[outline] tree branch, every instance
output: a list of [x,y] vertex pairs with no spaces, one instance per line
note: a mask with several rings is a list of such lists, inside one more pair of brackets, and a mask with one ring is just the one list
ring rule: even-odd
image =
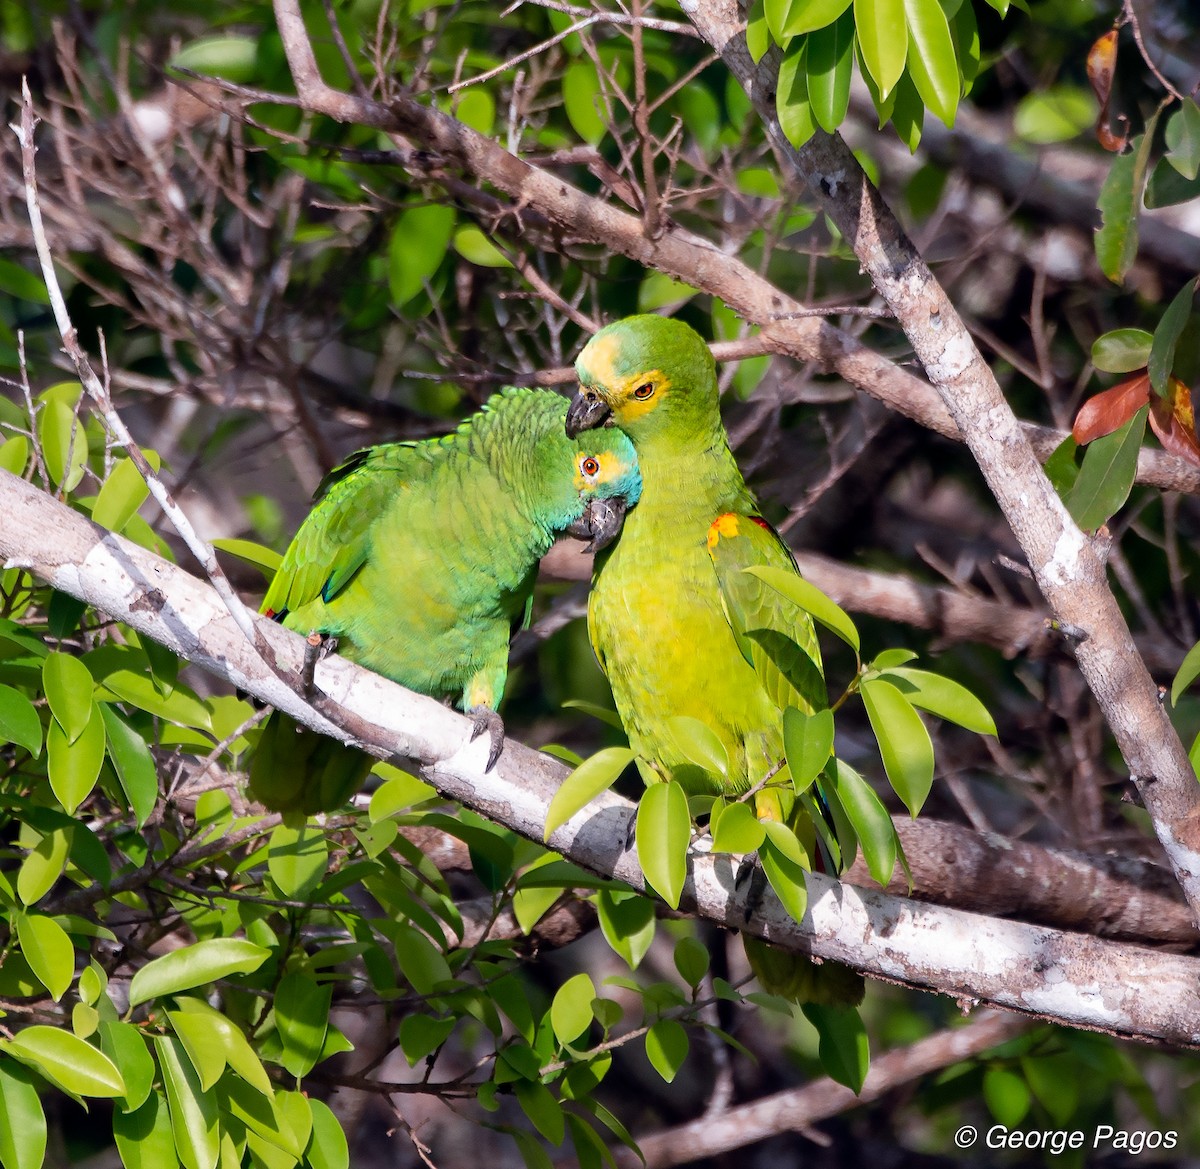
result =
[[[424,776],[443,794],[532,840],[541,841],[548,803],[567,772],[561,763],[511,740],[493,771],[485,774],[486,740],[470,741],[472,722],[432,699],[414,694],[333,654],[317,666],[316,684],[353,718],[353,730],[338,727],[294,692],[260,659],[208,584],[92,522],[16,476],[0,471],[0,565],[25,569],[56,588],[79,598],[298,720],[344,742],[356,742],[378,756],[422,763]],[[1060,1022],[1183,1045],[1200,1045],[1200,960],[919,903],[810,874],[808,914],[797,924],[768,891],[748,922],[745,892],[737,887],[734,857],[696,854],[682,899],[683,911],[906,985],[994,1003]],[[636,852],[625,848],[634,805],[609,791],[552,834],[549,846],[592,871],[646,889]],[[298,671],[304,655],[305,639],[259,617],[257,629],[285,670]]]

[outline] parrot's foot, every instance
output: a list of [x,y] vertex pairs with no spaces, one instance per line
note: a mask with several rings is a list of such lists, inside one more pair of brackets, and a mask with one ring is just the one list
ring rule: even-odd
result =
[[761,905],[766,888],[766,875],[756,853],[746,854],[739,866],[735,878],[735,890],[747,889],[743,921],[748,922]]
[[490,739],[490,747],[485,772],[489,772],[498,760],[504,748],[505,730],[501,717],[488,706],[478,705],[471,708],[466,712],[473,722],[472,741],[487,733]]
[[313,695],[315,688],[315,669],[318,662],[337,648],[338,639],[315,630],[307,634],[305,652],[301,670],[301,693],[306,700]]

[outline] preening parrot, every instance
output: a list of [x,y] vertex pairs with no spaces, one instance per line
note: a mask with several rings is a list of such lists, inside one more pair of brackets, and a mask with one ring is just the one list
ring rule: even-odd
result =
[[[721,419],[715,362],[700,336],[683,321],[641,314],[609,325],[592,337],[575,362],[580,388],[567,416],[567,434],[576,436],[598,426],[615,425],[632,439],[644,482],[640,503],[627,519],[620,538],[597,559],[588,609],[589,636],[634,751],[664,778],[675,778],[688,790],[737,797],[765,779],[783,760],[782,713],[789,704],[809,714],[827,704],[820,653],[811,619],[743,568],[762,565],[797,573],[791,553],[762,515],[732,455]],[[747,936],[746,951],[764,986],[796,1000],[842,1004],[861,1001],[862,978],[837,963],[816,964]],[[670,723],[676,715],[698,719],[718,735],[729,759],[724,778],[694,766],[682,751]],[[758,818],[797,822],[805,818],[785,765],[753,799]]]
[[[263,601],[262,611],[296,632],[336,638],[340,654],[415,691],[455,702],[476,721],[475,734],[491,734],[490,769],[502,749],[503,726],[496,712],[505,688],[511,627],[528,614],[538,563],[561,532],[590,539],[595,550],[615,539],[626,511],[640,497],[641,479],[631,442],[618,430],[603,430],[568,438],[564,429],[568,400],[551,391],[508,387],[446,437],[373,446],[352,455],[321,482],[313,509],[295,536]],[[341,806],[364,779],[372,760],[277,713],[267,721],[250,767],[250,794],[274,810],[308,814]]]

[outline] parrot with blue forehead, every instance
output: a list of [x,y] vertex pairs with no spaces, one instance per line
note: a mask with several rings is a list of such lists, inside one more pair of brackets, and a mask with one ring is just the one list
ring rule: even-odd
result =
[[[475,721],[475,735],[490,734],[489,770],[501,753],[504,731],[497,709],[505,692],[510,632],[528,613],[539,561],[561,533],[590,540],[590,551],[605,547],[617,536],[626,512],[641,496],[641,478],[632,444],[620,431],[605,430],[566,436],[567,399],[549,390],[506,388],[446,437],[386,444],[357,451],[325,478],[316,494],[314,507],[293,539],[263,601],[262,612],[301,634],[335,639],[339,654],[412,690],[455,703]],[[364,754],[304,728],[277,712],[266,723],[250,767],[250,793],[274,811],[308,814],[340,807],[364,780],[372,761]]]
[[[566,417],[569,436],[615,427],[629,436],[637,455],[644,485],[637,509],[628,516],[619,540],[597,558],[588,608],[589,636],[633,749],[661,778],[678,780],[689,794],[706,793],[736,798],[775,774],[752,798],[757,817],[796,824],[808,816],[795,796],[784,760],[782,715],[789,705],[809,714],[828,705],[820,653],[812,620],[746,569],[757,565],[797,573],[791,552],[763,516],[734,459],[720,414],[715,361],[701,337],[683,321],[648,314],[630,317],[601,329],[586,344],[575,363],[580,388]],[[862,978],[834,962],[818,967],[809,960],[749,937],[744,940],[753,967],[768,988],[797,1000],[841,1004],[862,1000]],[[681,747],[671,724],[678,715],[704,722],[720,738],[729,762],[724,776],[694,766]]]

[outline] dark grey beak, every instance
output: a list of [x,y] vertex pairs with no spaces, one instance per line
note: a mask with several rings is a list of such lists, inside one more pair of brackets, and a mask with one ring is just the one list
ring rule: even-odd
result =
[[604,499],[594,499],[589,501],[581,518],[567,528],[568,534],[591,542],[582,550],[587,553],[599,552],[613,542],[620,533],[628,506],[623,496]]
[[565,429],[568,437],[573,438],[583,431],[599,427],[608,421],[612,415],[609,408],[597,395],[581,389],[573,399],[566,415]]

